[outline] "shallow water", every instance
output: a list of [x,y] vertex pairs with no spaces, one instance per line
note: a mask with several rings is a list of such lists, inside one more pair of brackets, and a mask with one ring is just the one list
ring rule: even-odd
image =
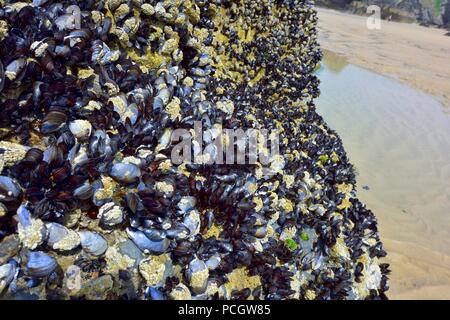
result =
[[358,196],[377,216],[383,241],[387,249],[392,270],[390,298],[450,298],[450,115],[434,97],[412,89],[391,79],[349,64],[337,55],[327,52],[321,68],[318,72],[321,82],[321,96],[317,101],[318,111],[342,139],[347,152],[358,173]]

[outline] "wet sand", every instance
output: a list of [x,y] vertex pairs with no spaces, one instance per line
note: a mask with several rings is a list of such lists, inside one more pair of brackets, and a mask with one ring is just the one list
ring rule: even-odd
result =
[[377,216],[382,239],[388,252],[385,262],[391,263],[390,288],[388,295],[390,299],[450,299],[450,185],[450,116],[437,98],[390,78],[349,63],[346,59],[326,50],[324,60],[319,72],[321,95],[317,101],[318,111],[332,128],[336,130],[342,139],[346,150],[357,171],[358,196]]
[[327,9],[319,8],[319,38],[322,48],[344,55],[352,63],[382,74],[390,76],[415,88],[439,97],[446,107],[450,107],[450,37],[444,35],[447,31],[440,29],[423,27],[418,25],[393,22],[381,21],[381,30],[369,30],[366,26],[367,17],[349,14]]

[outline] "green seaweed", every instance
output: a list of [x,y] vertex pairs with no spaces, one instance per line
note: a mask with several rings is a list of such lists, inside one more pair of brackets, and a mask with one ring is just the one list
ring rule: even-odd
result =
[[329,156],[325,154],[326,155],[323,155],[319,156],[319,160],[323,166],[328,160],[329,158]]
[[302,232],[300,236],[300,237],[303,241],[307,241],[309,240],[309,236],[306,232]]
[[298,248],[298,244],[292,239],[286,239],[284,245],[285,243],[285,245],[289,250],[293,251],[297,249]]

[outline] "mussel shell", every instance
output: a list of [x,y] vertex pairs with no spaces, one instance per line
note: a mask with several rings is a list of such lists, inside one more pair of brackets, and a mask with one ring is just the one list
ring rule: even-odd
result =
[[9,285],[16,275],[17,271],[17,267],[15,263],[13,261],[12,263],[8,263],[1,266],[0,267],[0,294],[3,287],[3,289],[5,288]]
[[0,93],[3,90],[5,82],[5,71],[2,63],[0,60]]
[[84,251],[94,256],[99,256],[103,255],[106,251],[108,247],[107,241],[100,234],[88,231],[82,231],[78,233],[81,239],[81,245]]
[[21,73],[24,71],[27,64],[27,62],[24,58],[21,58],[14,60],[7,65],[6,67],[5,74],[10,73],[12,76],[14,73],[14,77],[12,79],[12,81],[17,80],[21,77]]
[[39,251],[29,252],[28,259],[26,265],[26,271],[29,276],[40,278],[45,277],[49,275],[56,269],[58,265],[55,259],[43,252]]
[[23,161],[28,161],[32,163],[38,163],[42,161],[43,159],[43,154],[42,150],[36,148],[32,148],[28,150]]
[[139,167],[133,164],[127,163],[117,163],[113,165],[111,169],[110,174],[113,178],[121,182],[127,183],[131,183],[135,182],[140,178],[141,174]]
[[208,268],[204,261],[196,258],[190,262],[188,267],[186,271],[186,277],[189,281],[193,290],[196,294],[200,294],[206,291],[209,272]]
[[48,134],[59,130],[63,124],[67,121],[67,116],[64,112],[57,110],[53,110],[48,113],[41,128],[41,133],[46,134]]
[[148,238],[153,241],[159,241],[164,240],[166,236],[166,232],[164,230],[160,230],[152,228],[147,228],[143,230],[143,232],[147,237]]
[[85,200],[89,199],[93,196],[94,192],[94,190],[92,186],[89,182],[87,182],[82,185],[74,190],[73,195],[79,199],[81,200]]
[[127,231],[128,236],[135,244],[143,252],[147,251],[151,253],[157,254],[161,254],[167,251],[169,246],[170,242],[166,237],[162,240],[156,241],[151,240],[141,231],[128,228]]
[[182,197],[180,201],[178,202],[177,207],[182,213],[185,213],[192,209],[196,206],[196,198],[191,196],[184,196],[186,197]]
[[214,270],[218,268],[220,264],[222,259],[221,259],[220,255],[216,254],[208,259],[205,263],[209,270]]
[[151,287],[147,287],[145,290],[145,295],[151,299],[152,300],[165,300],[164,298],[164,294],[157,288]]
[[17,183],[12,179],[6,176],[0,176],[0,201],[2,201],[7,202],[16,200],[20,195],[21,193],[21,189]]
[[31,217],[31,213],[26,207],[23,203],[22,205],[20,205],[16,212],[17,212],[17,217],[20,225],[25,228],[30,227],[32,224]]
[[200,219],[200,215],[197,210],[190,210],[184,217],[183,224],[189,229],[190,233],[192,236],[197,234],[200,230],[200,223],[201,223]]
[[172,239],[176,239],[178,240],[187,238],[191,233],[188,227],[183,224],[179,223],[177,223],[177,224],[168,230],[167,231],[166,233],[168,238]]
[[[71,250],[75,248],[80,244],[80,240],[77,234],[73,231],[68,229],[64,226],[57,223],[48,223],[46,224],[48,236],[47,240],[47,244],[54,249],[59,249],[63,251],[67,251]],[[58,243],[62,241],[65,241],[64,247],[59,248]],[[70,240],[66,238],[70,236]]]

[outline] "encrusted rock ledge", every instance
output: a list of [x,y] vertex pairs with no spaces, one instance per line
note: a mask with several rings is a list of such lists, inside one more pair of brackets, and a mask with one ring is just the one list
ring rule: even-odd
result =
[[[311,1],[251,1],[203,0],[129,1],[117,0],[80,2],[36,0],[32,3],[1,1],[0,18],[0,169],[0,297],[5,299],[386,299],[388,266],[378,260],[386,255],[379,238],[375,216],[356,197],[355,174],[338,137],[315,111],[314,100],[319,94],[319,82],[314,73],[322,57],[316,35],[316,14]],[[183,163],[179,166],[171,161],[171,133],[178,128],[193,129],[194,121],[202,121],[206,136],[211,137],[224,128],[246,128],[278,130],[280,154],[271,154],[258,138],[259,151],[270,155],[269,166],[261,163],[231,165]],[[205,161],[218,158],[218,149],[210,148],[201,157]],[[72,4],[80,5],[80,14],[65,11]]]

